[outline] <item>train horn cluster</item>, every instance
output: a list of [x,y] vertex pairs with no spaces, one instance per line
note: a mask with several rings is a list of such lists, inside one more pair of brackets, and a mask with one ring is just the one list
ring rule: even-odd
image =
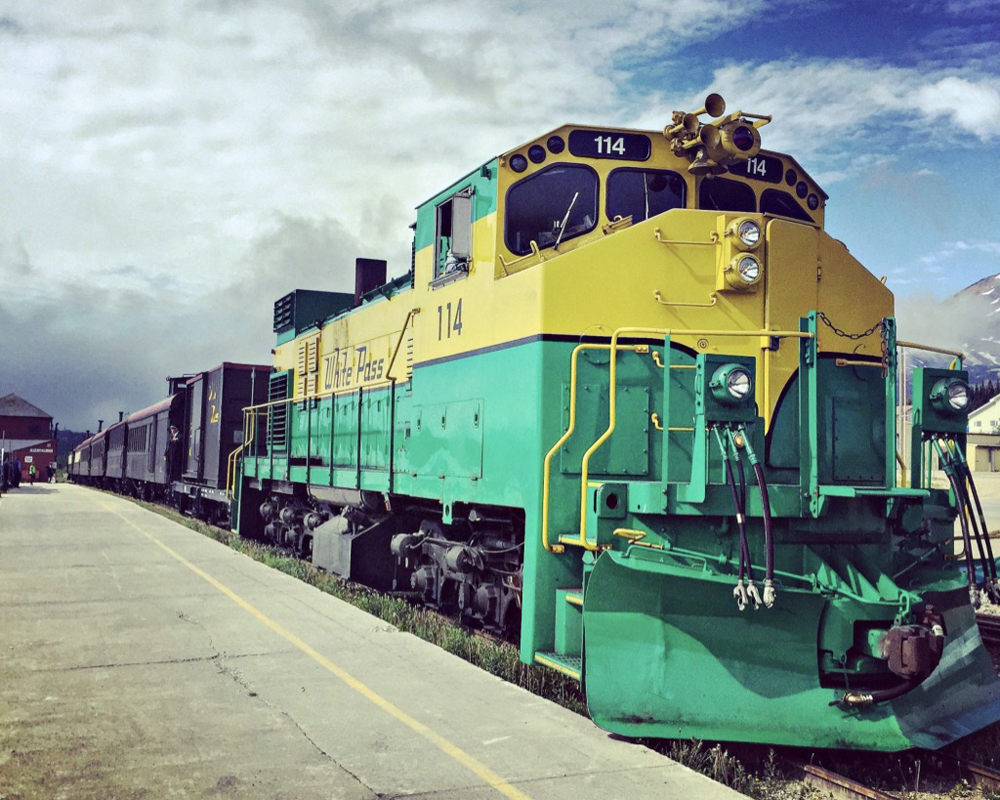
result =
[[[691,158],[689,172],[696,175],[721,174],[732,165],[749,159],[759,152],[761,145],[759,128],[771,121],[772,116],[753,114],[737,111],[725,116],[726,102],[720,94],[712,93],[707,96],[703,106],[692,112],[674,111],[672,117],[672,123],[664,129],[664,135],[670,142],[674,153]],[[709,122],[701,122],[700,117],[703,113],[715,118]]]

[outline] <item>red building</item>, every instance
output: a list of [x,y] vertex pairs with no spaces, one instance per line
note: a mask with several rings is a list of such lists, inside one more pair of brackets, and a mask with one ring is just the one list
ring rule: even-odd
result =
[[0,451],[9,456],[11,461],[20,460],[22,483],[28,483],[29,471],[33,464],[36,468],[36,481],[46,481],[48,465],[56,461],[56,445],[52,430],[52,417],[40,409],[14,394],[8,394],[0,399]]

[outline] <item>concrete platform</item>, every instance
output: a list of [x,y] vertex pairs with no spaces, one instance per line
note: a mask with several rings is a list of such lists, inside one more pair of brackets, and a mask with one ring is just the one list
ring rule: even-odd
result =
[[125,500],[68,484],[42,484],[10,492],[0,499],[0,798],[157,798],[171,796],[273,798],[569,798],[727,798],[739,795],[645,748],[612,739],[586,719],[503,682],[379,620]]

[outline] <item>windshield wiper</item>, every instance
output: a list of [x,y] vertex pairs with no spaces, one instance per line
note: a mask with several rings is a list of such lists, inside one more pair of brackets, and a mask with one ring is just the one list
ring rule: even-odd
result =
[[571,212],[579,195],[579,190],[574,195],[571,201],[563,219],[560,225],[559,233],[553,246],[553,250],[557,250],[566,229],[567,222]]

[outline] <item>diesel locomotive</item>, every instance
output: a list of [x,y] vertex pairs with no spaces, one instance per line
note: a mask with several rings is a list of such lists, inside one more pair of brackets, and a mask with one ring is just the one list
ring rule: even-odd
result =
[[[358,259],[354,294],[297,290],[274,304],[276,344],[266,400],[245,410],[243,443],[234,457],[234,518],[240,535],[277,542],[348,578],[412,593],[432,607],[454,611],[474,625],[517,638],[523,661],[545,665],[581,680],[594,722],[617,734],[882,750],[940,746],[1000,719],[1000,687],[974,622],[974,603],[998,589],[986,531],[963,457],[969,385],[958,353],[912,374],[913,447],[903,460],[897,440],[901,348],[921,345],[897,341],[891,291],[823,229],[827,195],[792,155],[761,149],[761,131],[771,117],[726,109],[713,94],[695,113],[676,112],[663,132],[565,125],[489,160],[417,207],[410,271],[387,282],[385,261]],[[956,517],[966,535],[965,566],[951,557]],[[949,485],[931,479],[943,468]]]

